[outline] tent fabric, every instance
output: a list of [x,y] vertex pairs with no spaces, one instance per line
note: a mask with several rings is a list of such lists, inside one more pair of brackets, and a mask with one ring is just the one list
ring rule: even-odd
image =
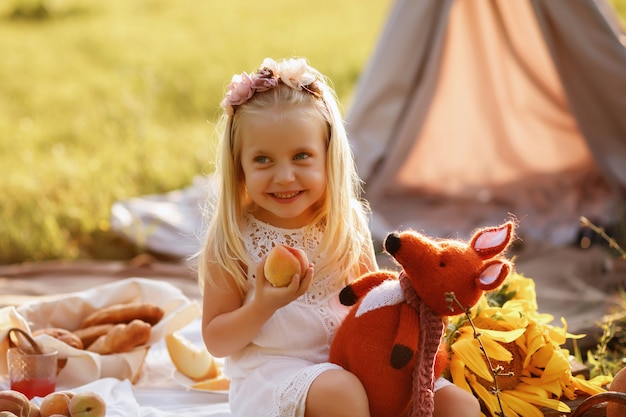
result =
[[468,236],[474,228],[499,223],[511,215],[517,217],[523,237],[560,244],[572,243],[578,231],[578,218],[583,215],[606,225],[623,214],[626,165],[626,51],[614,21],[607,20],[608,10],[589,0],[474,1],[470,0],[398,0],[392,9],[377,46],[358,83],[347,118],[347,126],[368,201],[373,209],[373,235],[381,240],[392,229],[411,227],[441,236]]

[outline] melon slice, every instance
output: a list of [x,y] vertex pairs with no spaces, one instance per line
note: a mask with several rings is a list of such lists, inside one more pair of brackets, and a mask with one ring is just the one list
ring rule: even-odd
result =
[[198,381],[218,377],[219,371],[215,358],[208,352],[204,346],[197,346],[192,342],[181,334],[175,332],[165,336],[165,342],[170,357],[174,365],[179,372],[191,379]]
[[230,380],[223,374],[219,374],[219,376],[209,379],[201,381],[194,383],[191,387],[195,389],[210,391],[228,391],[230,384]]

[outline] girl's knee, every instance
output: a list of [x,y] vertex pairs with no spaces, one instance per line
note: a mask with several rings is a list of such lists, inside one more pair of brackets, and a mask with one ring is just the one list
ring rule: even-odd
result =
[[318,387],[314,388],[325,395],[329,399],[334,398],[338,400],[342,399],[356,401],[362,400],[367,398],[364,387],[358,378],[353,374],[344,370],[331,370],[325,372],[318,377],[314,383]]
[[367,396],[364,387],[358,378],[348,371],[336,369],[327,371],[319,375],[312,384],[307,395],[306,408],[306,417],[329,415],[327,416],[369,416],[369,406]]
[[467,391],[455,385],[449,385],[435,392],[434,399],[434,410],[433,417],[445,417],[449,416],[464,417],[480,417],[480,403],[474,395]]

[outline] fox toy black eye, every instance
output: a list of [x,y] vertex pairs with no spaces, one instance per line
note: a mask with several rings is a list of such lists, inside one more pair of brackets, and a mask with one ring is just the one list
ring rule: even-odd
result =
[[439,265],[441,266],[439,267],[445,267],[446,266],[445,262],[441,261]]

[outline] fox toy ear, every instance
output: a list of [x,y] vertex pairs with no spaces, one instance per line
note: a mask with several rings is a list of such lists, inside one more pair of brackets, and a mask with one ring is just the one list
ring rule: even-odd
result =
[[513,237],[513,228],[514,226],[512,222],[508,222],[500,226],[479,230],[472,238],[470,245],[479,256],[482,259],[489,259],[503,252],[511,242]]
[[497,288],[502,284],[509,274],[511,270],[511,266],[507,261],[499,260],[495,260],[486,264],[483,267],[477,281],[477,286],[484,291],[488,291]]

